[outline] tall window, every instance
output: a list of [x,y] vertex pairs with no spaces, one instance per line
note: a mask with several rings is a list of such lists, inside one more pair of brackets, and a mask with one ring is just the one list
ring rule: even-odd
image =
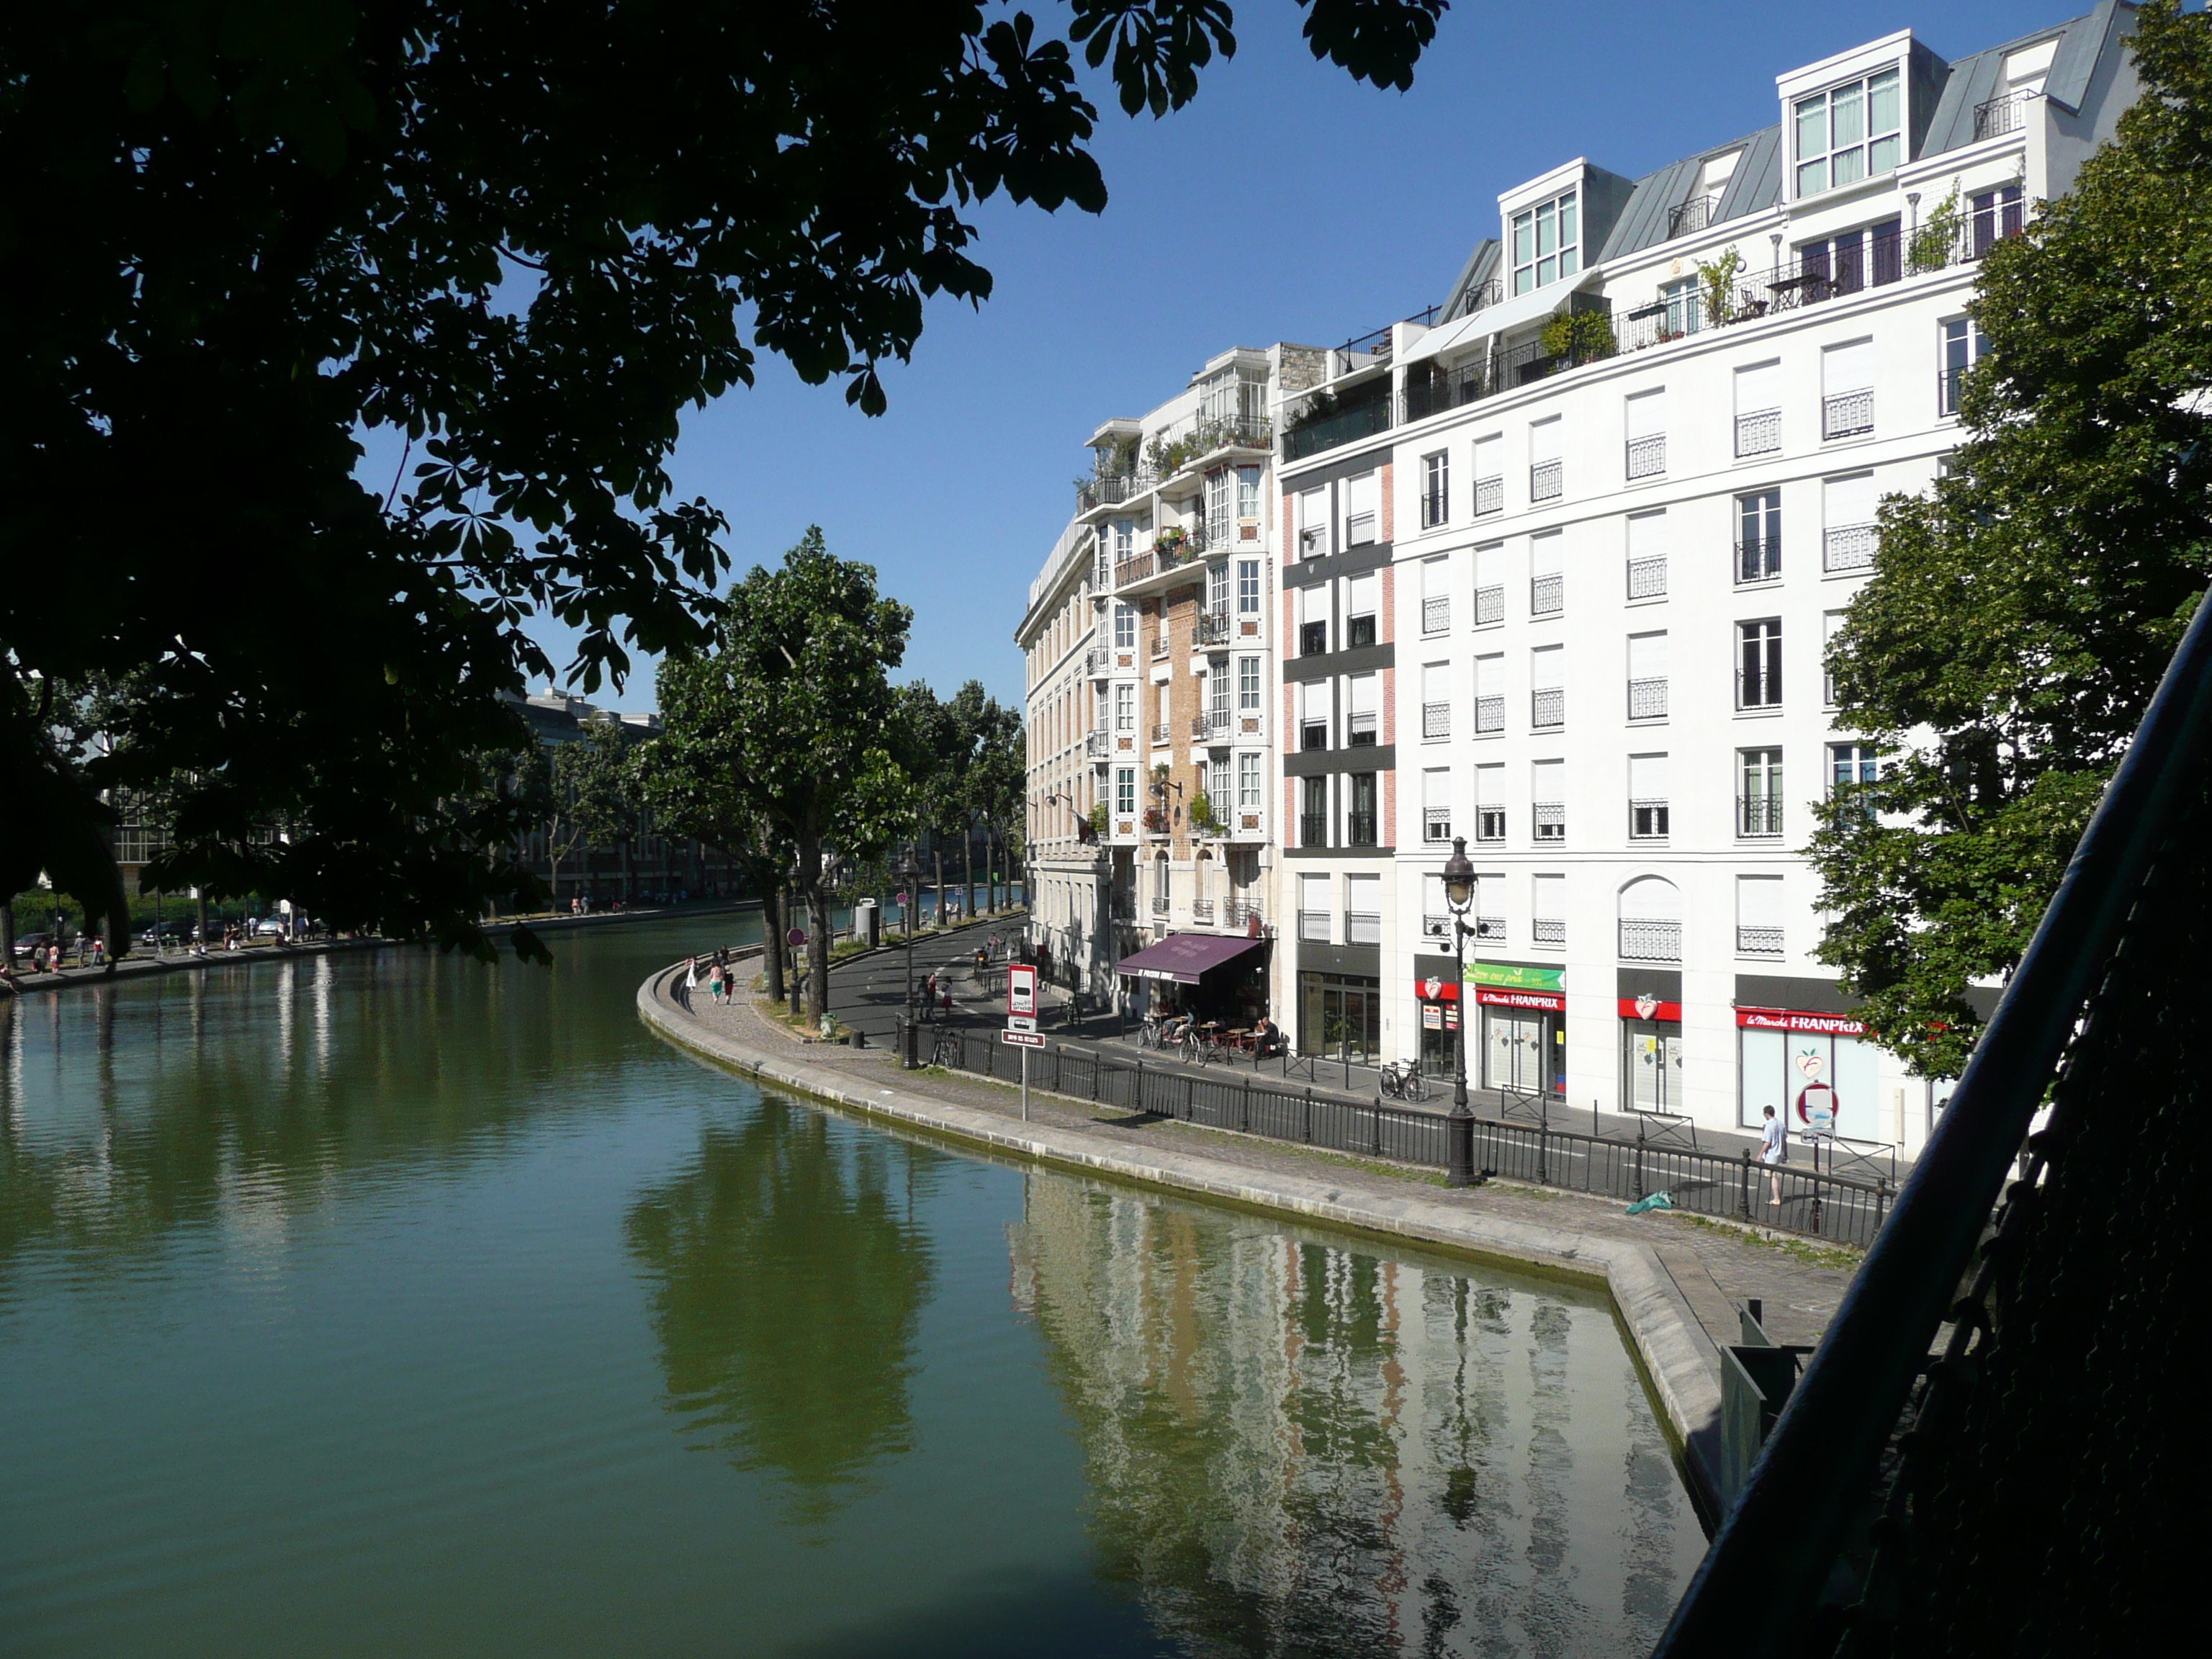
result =
[[1736,496],[1737,522],[1735,579],[1739,583],[1763,581],[1780,575],[1781,532],[1781,495],[1778,489],[1746,494]]
[[1254,753],[1243,753],[1237,757],[1238,794],[1237,803],[1240,809],[1256,810],[1261,805],[1261,757]]
[[2019,234],[2024,227],[2021,188],[2016,184],[1975,195],[1971,199],[1971,227],[1972,257],[1980,258],[1997,240]]
[[1206,507],[1206,532],[1209,548],[1218,550],[1227,545],[1231,538],[1232,476],[1227,469],[1221,469],[1207,474],[1205,480]]
[[1115,769],[1115,809],[1118,815],[1133,816],[1136,807],[1136,775],[1133,768],[1125,767]]
[[1822,436],[1824,441],[1870,434],[1875,428],[1874,374],[1874,349],[1870,339],[1825,348],[1822,354],[1823,394],[1822,405]]
[[1299,617],[1298,654],[1308,656],[1325,653],[1328,649],[1331,588],[1329,584],[1322,583],[1298,589],[1298,607]]
[[1478,516],[1499,511],[1503,508],[1504,434],[1493,434],[1477,439],[1474,446],[1473,492],[1474,495],[1473,512]]
[[1261,562],[1255,559],[1247,559],[1237,562],[1237,610],[1240,616],[1256,616],[1261,609]]
[[1301,739],[1300,747],[1304,750],[1320,750],[1327,748],[1330,719],[1331,682],[1322,680],[1301,683],[1299,688]]
[[1440,451],[1423,457],[1423,483],[1421,501],[1421,525],[1425,529],[1444,525],[1449,520],[1449,453]]
[[1966,317],[1946,320],[1942,325],[1942,365],[1939,380],[1939,415],[1957,416],[1965,378],[1969,369],[1980,362],[1988,351],[1988,342],[1977,324]]
[[1114,688],[1115,729],[1120,732],[1133,732],[1135,726],[1135,686],[1127,682],[1116,683]]
[[1346,479],[1345,486],[1345,546],[1354,547],[1373,544],[1379,537],[1379,471],[1370,471]]
[[1739,832],[1747,836],[1766,836],[1782,833],[1782,751],[1778,747],[1739,750]]
[[1237,512],[1240,520],[1255,522],[1259,517],[1260,468],[1249,466],[1237,468]]
[[1796,197],[1805,198],[1895,168],[1901,156],[1901,90],[1898,70],[1891,69],[1796,100],[1793,109],[1796,156]]
[[1526,293],[1580,270],[1577,193],[1572,191],[1513,216],[1511,222],[1512,292],[1516,295]]
[[1841,800],[1877,782],[1880,775],[1880,756],[1874,745],[1857,743],[1840,743],[1829,744],[1829,782],[1832,798]]
[[1668,757],[1664,754],[1629,757],[1629,834],[1632,840],[1662,840],[1668,836],[1670,811]]
[[1782,663],[1781,623],[1778,618],[1738,623],[1738,708],[1746,709],[1778,707],[1782,703]]
[[1777,361],[1735,370],[1735,453],[1739,458],[1778,451],[1782,394],[1780,364]]
[[1373,746],[1379,743],[1379,675],[1372,672],[1347,676],[1345,684],[1346,697],[1346,745],[1350,747]]
[[1425,769],[1423,775],[1424,841],[1445,844],[1452,839],[1451,772],[1448,767]]
[[1902,275],[1902,222],[1894,218],[1799,246],[1800,275],[1822,279],[1816,287],[1807,289],[1807,298],[1830,297],[1859,292],[1869,285],[1880,286],[1898,282]]
[[1693,276],[1661,285],[1661,301],[1664,307],[1662,329],[1665,337],[1670,338],[1701,331],[1703,319],[1702,279]]
[[1322,557],[1329,552],[1328,521],[1329,518],[1328,491],[1323,488],[1304,491],[1297,497],[1298,556],[1304,559]]
[[1125,603],[1115,603],[1114,620],[1114,635],[1115,648],[1120,651],[1133,651],[1136,644],[1136,616],[1133,607]]
[[1211,565],[1208,568],[1208,611],[1213,616],[1225,620],[1228,612],[1231,572],[1225,562]]
[[1325,847],[1328,843],[1328,780],[1325,776],[1315,775],[1303,779],[1299,844],[1310,848]]
[[1261,708],[1261,658],[1255,656],[1244,656],[1238,659],[1238,707],[1240,711],[1256,714]]
[[1506,805],[1504,800],[1504,766],[1501,762],[1478,766],[1475,772],[1476,793],[1474,809],[1475,839],[1478,842],[1501,843],[1506,836]]
[[1377,609],[1379,602],[1379,574],[1370,572],[1351,579],[1346,584],[1346,648],[1353,649],[1376,645],[1377,637]]
[[1644,392],[1626,399],[1626,477],[1632,481],[1662,474],[1666,470],[1666,401],[1663,389]]
[[1371,772],[1348,775],[1346,801],[1346,845],[1370,848],[1379,844],[1376,811],[1376,775]]
[[1840,610],[1824,612],[1822,648],[1824,703],[1832,708],[1837,701],[1835,679],[1832,662],[1836,637],[1841,629],[1845,613]]

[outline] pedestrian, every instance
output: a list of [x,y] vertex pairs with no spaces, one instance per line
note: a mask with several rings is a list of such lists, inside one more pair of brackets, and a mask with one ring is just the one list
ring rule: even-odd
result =
[[725,967],[718,961],[710,965],[709,974],[710,1002],[716,1006],[722,1006],[727,985]]
[[691,1006],[692,996],[698,982],[698,960],[696,955],[688,959],[684,986],[684,1004],[688,1012]]
[[1771,1189],[1769,1206],[1778,1209],[1781,1206],[1778,1167],[1787,1162],[1786,1128],[1771,1104],[1764,1108],[1760,1160],[1769,1170]]
[[943,1018],[949,1023],[952,1009],[952,999],[948,987],[941,991]]

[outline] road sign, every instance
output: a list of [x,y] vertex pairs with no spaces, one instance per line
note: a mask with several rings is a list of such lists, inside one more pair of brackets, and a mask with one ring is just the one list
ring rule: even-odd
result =
[[1000,1033],[1001,1042],[1007,1045],[1040,1048],[1045,1045],[1046,1039],[1042,1034],[1010,1028]]
[[1037,1011],[1037,968],[1032,964],[1015,963],[1009,964],[1007,971],[1008,1012],[1010,1017],[1026,1017],[1033,1019]]
[[806,944],[807,937],[803,928],[793,927],[787,933],[787,943],[794,948]]

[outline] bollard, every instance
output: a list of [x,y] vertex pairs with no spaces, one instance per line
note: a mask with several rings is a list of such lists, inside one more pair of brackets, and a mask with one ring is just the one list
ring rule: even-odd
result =
[[1747,1222],[1752,1217],[1752,1153],[1748,1147],[1741,1150],[1742,1167],[1741,1189],[1741,1216]]

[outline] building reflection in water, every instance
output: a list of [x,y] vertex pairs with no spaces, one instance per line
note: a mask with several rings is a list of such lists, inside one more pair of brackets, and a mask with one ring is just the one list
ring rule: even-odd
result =
[[1044,1333],[1053,1372],[1086,1450],[1102,1570],[1141,1601],[1162,1636],[1206,1650],[1249,1653],[1551,1655],[1630,1651],[1650,1644],[1703,1551],[1703,1536],[1609,1310],[1598,1297],[1431,1260],[1386,1260],[1235,1214],[1037,1175],[1030,1178],[1024,1220],[1009,1229],[1014,1299]]

